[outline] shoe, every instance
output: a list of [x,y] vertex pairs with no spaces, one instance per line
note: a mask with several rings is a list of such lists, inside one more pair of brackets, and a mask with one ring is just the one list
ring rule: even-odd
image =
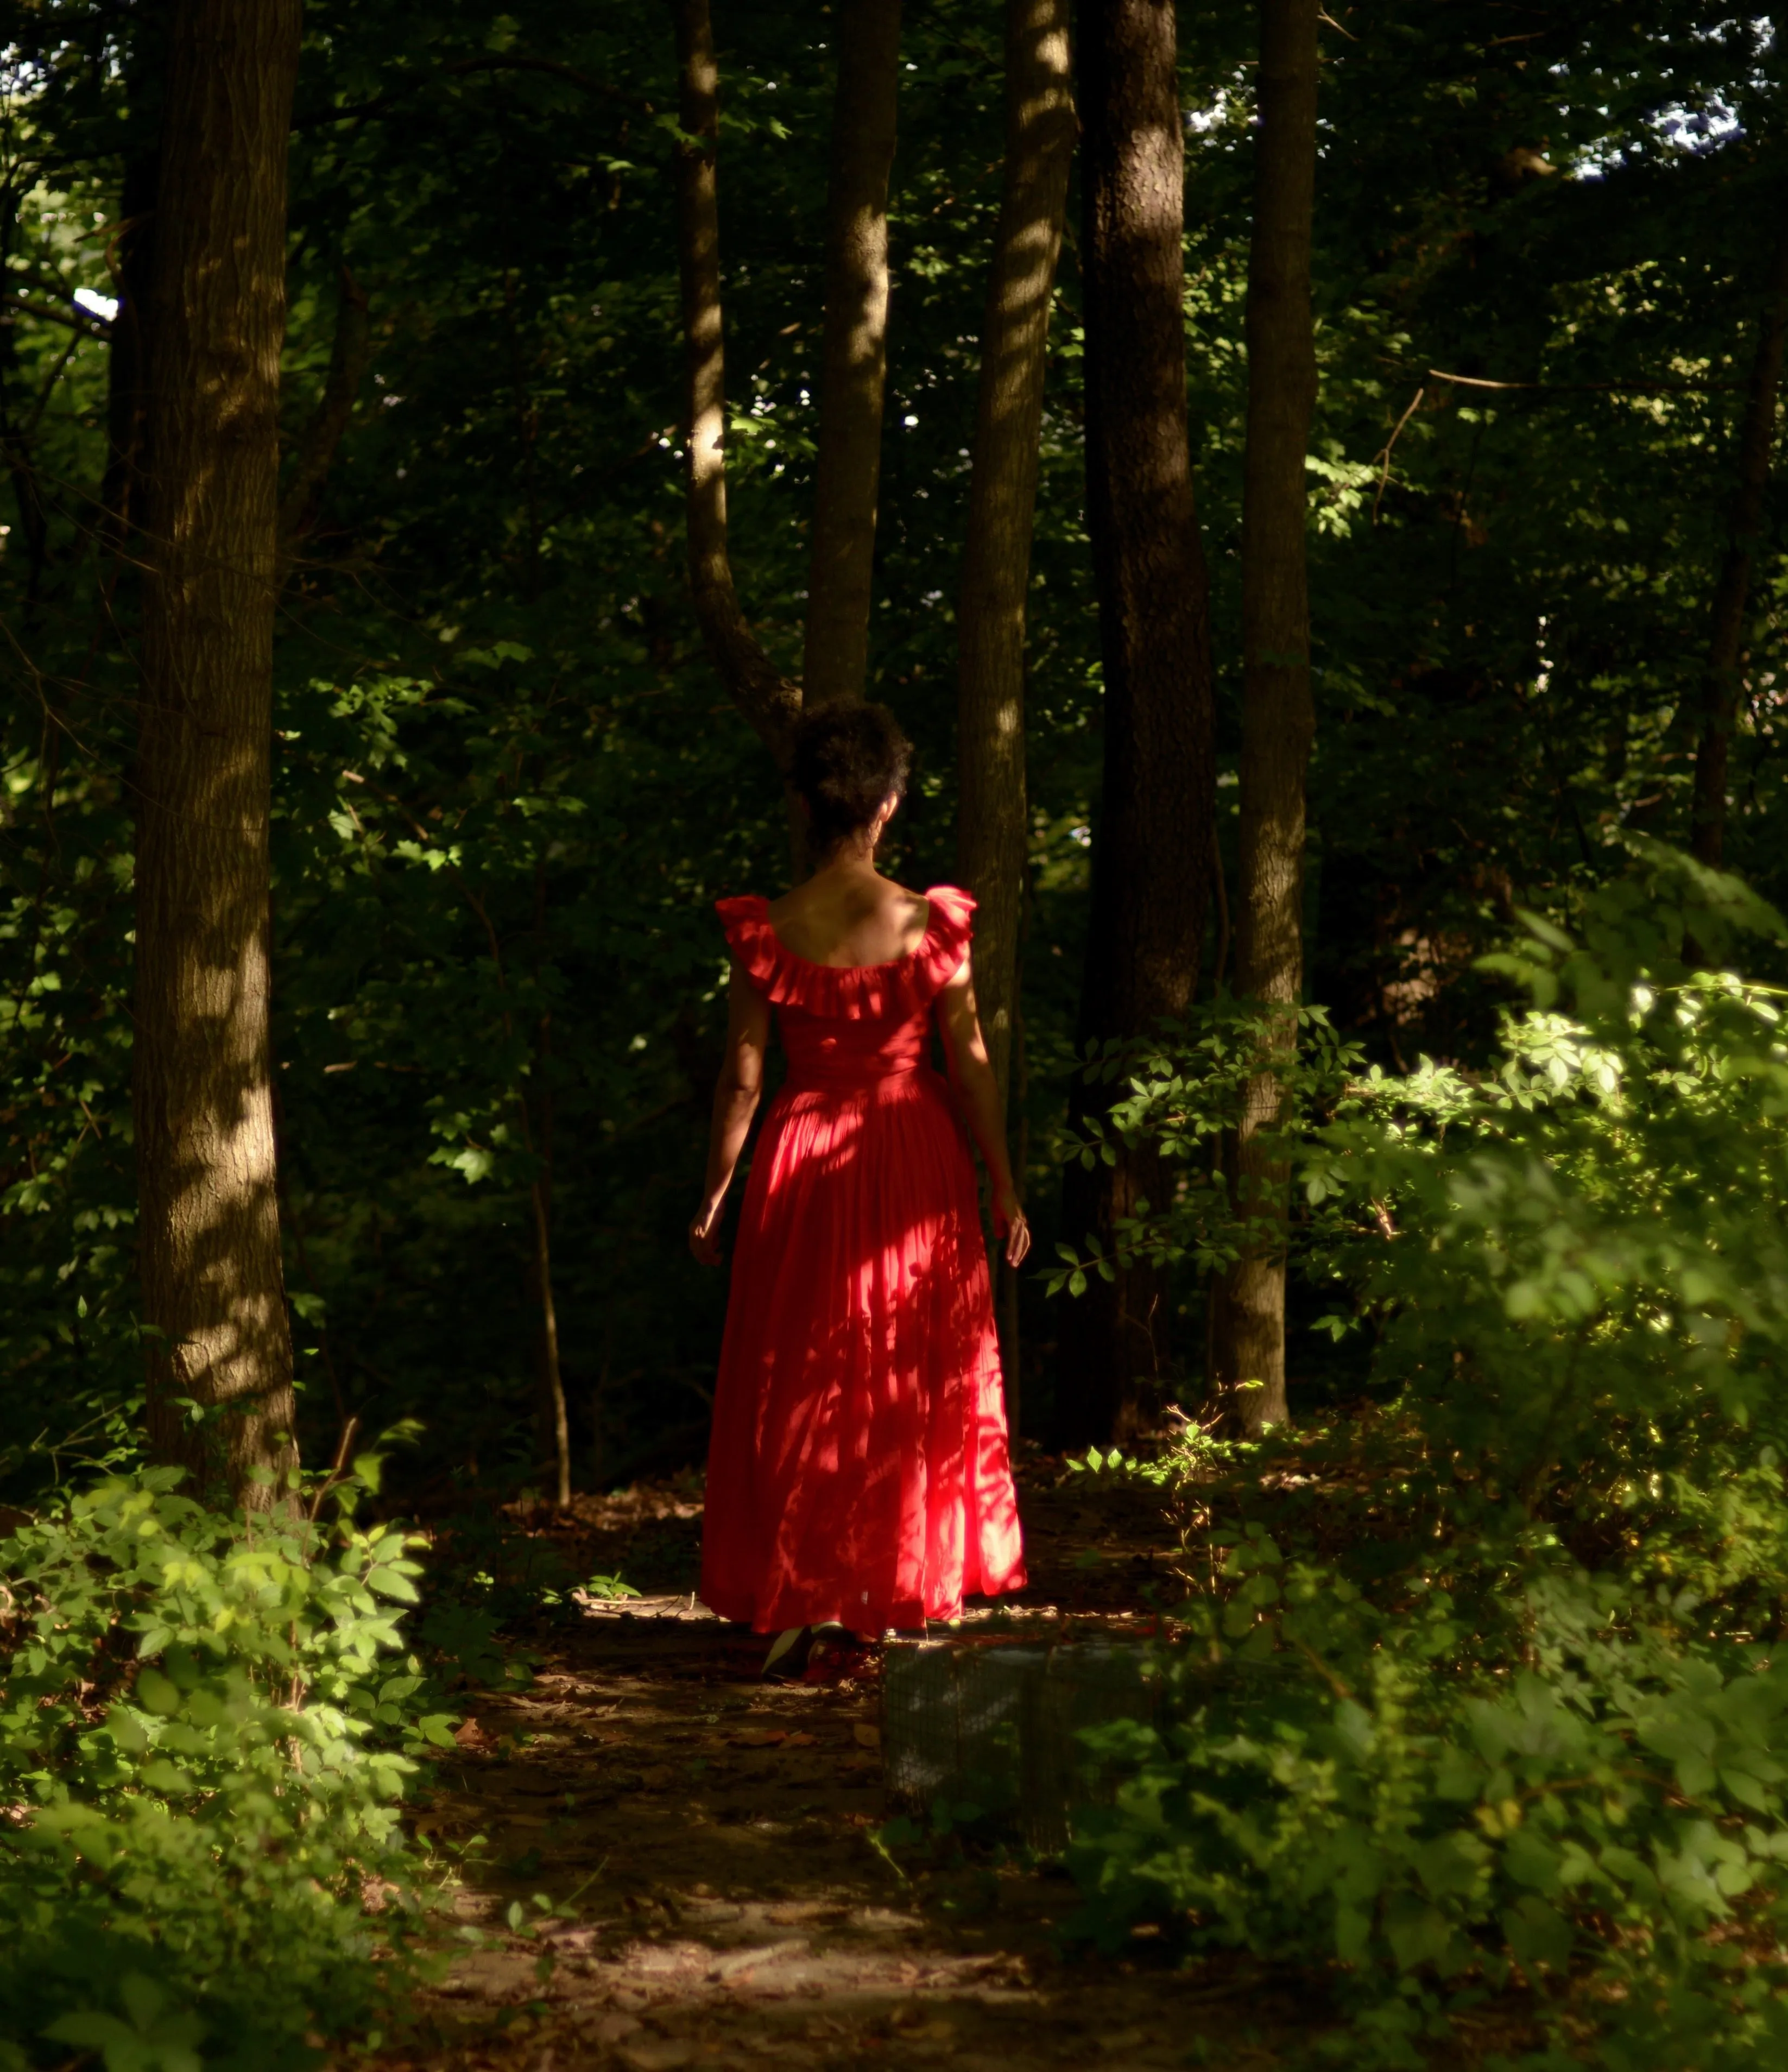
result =
[[880,1651],[875,1641],[837,1625],[816,1630],[802,1680],[810,1685],[834,1684],[846,1680],[857,1680],[875,1672]]
[[805,1671],[812,1649],[815,1635],[811,1626],[783,1630],[773,1641],[766,1656],[760,1674],[762,1680],[799,1680]]

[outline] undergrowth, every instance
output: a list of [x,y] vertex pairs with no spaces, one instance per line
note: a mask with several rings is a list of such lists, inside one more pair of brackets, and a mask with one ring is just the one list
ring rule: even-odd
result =
[[[1148,1927],[1191,1950],[1230,1949],[1304,1968],[1341,2017],[1316,2049],[1356,2066],[1420,2066],[1465,2046],[1484,2066],[1720,2072],[1788,2056],[1788,1657],[1782,1646],[1788,1554],[1781,1459],[1788,1445],[1788,1072],[1779,993],[1681,961],[1686,940],[1711,960],[1747,931],[1782,940],[1784,924],[1734,882],[1650,848],[1634,876],[1588,904],[1578,939],[1536,923],[1525,949],[1494,961],[1534,1001],[1508,1018],[1497,1070],[1356,1075],[1299,1120],[1308,1265],[1336,1290],[1335,1328],[1368,1335],[1382,1411],[1339,1429],[1228,1446],[1194,1431],[1152,1470],[1178,1511],[1188,1592],[1157,1719],[1092,1731],[1108,1799],[1082,1815],[1069,1860],[1082,1890],[1077,1934],[1112,1948]],[[1120,1124],[1186,1162],[1210,1153],[1194,1060],[1155,1057],[1135,1072]],[[1161,1261],[1223,1256],[1232,1235],[1206,1226],[1215,1181],[1203,1172],[1124,1235],[1128,1252]]]
[[14,1527],[0,1552],[0,2065],[102,2060],[109,2072],[198,2072],[198,2067],[278,2068],[314,2062],[328,2037],[376,2025],[400,1998],[413,1967],[426,1898],[400,1824],[401,1801],[424,1753],[450,1742],[454,1720],[401,1624],[417,1595],[419,1544],[396,1527],[356,1522],[356,1500],[377,1478],[376,1454],[298,1503],[230,1518],[180,1494],[179,1470],[150,1468],[108,1476]]

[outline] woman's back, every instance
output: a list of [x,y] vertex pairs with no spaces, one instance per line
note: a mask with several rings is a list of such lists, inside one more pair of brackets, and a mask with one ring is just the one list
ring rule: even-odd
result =
[[768,919],[783,947],[810,962],[833,968],[854,968],[893,963],[915,952],[924,941],[929,918],[928,900],[877,874],[840,878],[826,874],[808,881],[768,905]]

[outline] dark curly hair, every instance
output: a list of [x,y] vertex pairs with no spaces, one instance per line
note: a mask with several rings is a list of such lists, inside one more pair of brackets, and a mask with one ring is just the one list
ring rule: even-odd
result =
[[821,859],[871,823],[886,798],[905,791],[912,756],[911,746],[886,705],[851,702],[823,705],[804,713],[794,730],[791,780],[809,812],[812,855]]

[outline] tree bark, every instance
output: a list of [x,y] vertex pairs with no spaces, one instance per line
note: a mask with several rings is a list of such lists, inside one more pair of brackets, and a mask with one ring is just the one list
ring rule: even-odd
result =
[[1006,128],[1004,192],[990,269],[981,356],[959,620],[959,867],[964,885],[977,897],[976,982],[983,1029],[1003,1099],[1009,1084],[1017,944],[1027,840],[1024,705],[1026,619],[1050,306],[1076,125],[1070,84],[1067,0],[1008,0],[1006,13]]
[[569,1507],[572,1494],[570,1450],[568,1413],[560,1361],[560,1347],[551,1262],[549,1182],[542,1178],[532,1184],[531,1199],[534,1225],[534,1276],[541,1314],[538,1362],[555,1473],[555,1507],[562,1511]]
[[[1081,1040],[1134,1037],[1187,1007],[1196,977],[1208,898],[1215,797],[1212,690],[1206,577],[1195,508],[1186,424],[1182,253],[1184,168],[1172,0],[1080,0],[1078,43],[1083,150],[1087,500],[1104,680],[1103,793],[1095,829],[1089,939],[1080,1021]],[[1063,1310],[1063,1436],[1071,1442],[1122,1439],[1138,1427],[1146,1409],[1138,1378],[1159,1371],[1166,1348],[1154,1275],[1132,1268],[1108,1284],[1097,1276]],[[1145,1152],[1067,1173],[1065,1226],[1080,1244],[1095,1236],[1110,1252],[1118,1219],[1160,1193],[1159,1162]],[[1074,1112],[1084,1121],[1100,1111],[1104,1093],[1076,1081]]]
[[[1005,150],[1001,210],[995,235],[984,326],[962,586],[959,610],[958,867],[961,883],[977,898],[975,989],[1004,1113],[1009,1100],[1017,1003],[1018,944],[1028,838],[1024,702],[1026,621],[1050,315],[1076,125],[1070,81],[1069,0],[1007,0],[1005,26]],[[1012,1268],[995,1258],[1009,1420],[1016,1401],[1018,1371]]]
[[109,253],[117,306],[112,323],[108,350],[107,463],[101,490],[101,536],[115,550],[142,522],[147,302],[154,268],[154,220],[159,160],[158,150],[134,154],[125,164],[121,193],[120,225]]
[[[27,619],[34,624],[49,557],[48,516],[31,450],[34,412],[26,398],[28,393],[18,349],[18,309],[10,296],[0,308],[0,464],[11,477],[15,496],[18,543],[24,549],[28,576],[23,586]],[[0,183],[0,273],[10,279],[10,263],[18,243],[21,190],[10,183]]]
[[730,567],[725,468],[724,326],[720,284],[717,192],[718,84],[709,0],[676,0],[676,22],[680,80],[680,125],[686,138],[701,141],[680,146],[677,162],[677,224],[686,376],[686,527],[692,598],[709,657],[726,690],[783,768],[787,767],[791,729],[801,710],[801,689],[777,670],[752,632],[741,609]]
[[1739,483],[1732,508],[1728,540],[1712,609],[1708,664],[1703,689],[1700,738],[1694,774],[1691,812],[1691,849],[1697,859],[1717,869],[1723,861],[1730,742],[1737,717],[1740,664],[1754,553],[1761,534],[1788,321],[1788,229],[1779,233],[1772,259],[1739,442]]
[[900,0],[836,0],[838,72],[831,141],[820,425],[803,681],[809,703],[862,697],[865,683],[885,383],[889,293],[887,202],[895,141]]
[[1289,1118],[1288,1067],[1294,1062],[1302,981],[1301,915],[1307,767],[1314,734],[1307,586],[1305,456],[1317,387],[1310,274],[1315,170],[1319,0],[1261,0],[1255,199],[1245,323],[1248,375],[1242,541],[1243,701],[1235,920],[1235,992],[1265,1010],[1263,1068],[1249,1080],[1227,1161],[1236,1206],[1262,1230],[1217,1289],[1210,1381],[1234,1421],[1249,1435],[1285,1420],[1285,1233],[1290,1167],[1274,1142]]
[[[302,0],[180,0],[171,27],[152,305],[142,710],[138,745],[134,1097],[143,1318],[150,1332],[148,1425],[154,1453],[189,1468],[201,1488],[261,1506],[296,1461],[291,1348],[281,1260],[269,1040],[269,822],[273,631],[276,583],[279,362],[283,330],[287,135],[301,41]],[[213,1413],[195,1425],[185,1404]]]
[[[533,1276],[540,1314],[537,1342],[537,1363],[543,1416],[555,1468],[555,1503],[561,1511],[569,1508],[572,1497],[571,1456],[567,1400],[563,1380],[551,1249],[552,1192],[554,1167],[554,1115],[550,1012],[543,1009],[536,1021],[532,1077],[536,1078],[539,1089],[532,1119],[524,1090],[517,1091],[524,1141],[539,1158],[541,1169],[530,1186],[534,1242]],[[532,952],[537,971],[546,958],[548,916],[545,864],[536,860]]]

